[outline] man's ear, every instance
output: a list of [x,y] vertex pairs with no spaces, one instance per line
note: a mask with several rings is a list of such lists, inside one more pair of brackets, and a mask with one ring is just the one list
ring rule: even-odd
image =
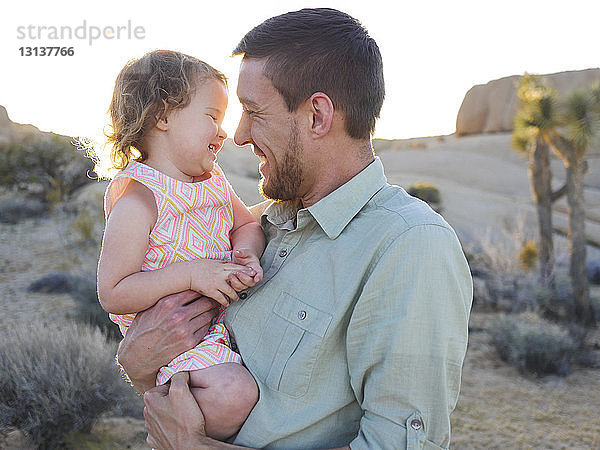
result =
[[156,122],[156,128],[157,128],[162,131],[167,131],[168,129],[168,121],[167,106],[165,101],[163,99],[163,103],[162,107],[159,107],[157,112],[155,116]]
[[330,97],[320,91],[312,95],[308,100],[309,112],[311,115],[311,132],[316,137],[323,137],[328,133],[332,125],[334,116],[334,107]]

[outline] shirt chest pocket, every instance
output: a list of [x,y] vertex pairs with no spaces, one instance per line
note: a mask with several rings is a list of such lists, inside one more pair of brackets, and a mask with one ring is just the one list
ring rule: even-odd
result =
[[323,339],[332,319],[330,314],[323,312],[285,292],[282,292],[273,308],[270,318],[250,359],[264,364],[251,364],[257,368],[255,373],[268,388],[278,391],[293,397],[299,397],[306,394],[319,351],[323,343]]

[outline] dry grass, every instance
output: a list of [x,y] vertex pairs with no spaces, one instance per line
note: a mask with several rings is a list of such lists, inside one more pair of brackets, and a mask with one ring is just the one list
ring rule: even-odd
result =
[[[600,448],[600,371],[591,369],[575,368],[570,375],[564,378],[552,376],[541,379],[523,376],[514,368],[501,361],[490,344],[486,332],[471,333],[467,355],[464,366],[461,393],[457,407],[452,416],[453,433],[452,448],[457,449],[535,448],[554,449],[580,449]],[[496,316],[492,313],[473,313],[471,323],[474,328],[486,328],[488,322]]]

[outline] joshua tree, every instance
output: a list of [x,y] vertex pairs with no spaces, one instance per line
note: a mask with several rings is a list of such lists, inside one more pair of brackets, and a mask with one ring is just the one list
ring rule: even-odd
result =
[[590,88],[573,91],[564,102],[562,116],[560,121],[564,128],[552,130],[544,137],[555,153],[562,159],[566,169],[566,176],[568,211],[569,217],[570,273],[575,304],[575,314],[577,321],[586,326],[595,326],[595,319],[589,296],[589,289],[585,266],[586,260],[585,216],[584,201],[584,187],[583,178],[588,166],[584,156],[600,133],[600,84],[596,84]]
[[541,79],[532,75],[526,74],[521,78],[518,90],[520,105],[514,120],[514,129],[511,143],[518,152],[526,153],[529,159],[528,168],[531,192],[537,207],[539,231],[539,249],[540,271],[541,280],[544,286],[554,291],[554,258],[552,212],[552,203],[566,193],[566,184],[557,191],[552,192],[552,175],[550,165],[550,154],[549,147],[543,137],[545,133],[557,126],[556,117],[557,104],[556,99],[556,93],[543,85]]
[[[540,79],[526,75],[523,79],[519,94],[522,101],[522,107],[515,121],[515,137],[512,142],[524,143],[534,150],[545,145],[552,149],[562,160],[566,169],[566,186],[569,221],[570,276],[572,285],[576,321],[586,326],[595,326],[595,320],[589,296],[589,287],[585,269],[586,255],[584,192],[583,178],[588,166],[584,156],[600,133],[600,82],[587,89],[574,90],[565,101],[558,102],[555,91],[543,85]],[[543,183],[539,180],[534,183],[542,189],[543,195],[549,195]],[[544,199],[553,199],[556,193],[552,193]],[[544,166],[543,162],[537,161],[540,167]],[[533,154],[532,159],[537,159]]]

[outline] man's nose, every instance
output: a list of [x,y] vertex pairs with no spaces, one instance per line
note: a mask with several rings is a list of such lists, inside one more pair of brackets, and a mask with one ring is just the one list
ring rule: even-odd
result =
[[234,141],[236,145],[241,146],[252,143],[249,125],[245,112],[240,119],[240,121],[234,135]]

